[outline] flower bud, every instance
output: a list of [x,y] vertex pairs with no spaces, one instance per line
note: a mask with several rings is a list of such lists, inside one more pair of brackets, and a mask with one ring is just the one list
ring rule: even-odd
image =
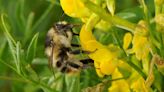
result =
[[140,20],[135,29],[135,34],[142,36],[147,36],[148,34],[148,27],[145,21],[141,20],[141,22]]
[[161,26],[162,27],[164,27],[164,14],[158,14],[155,18],[155,22]]
[[123,46],[124,50],[127,50],[129,46],[132,41],[132,34],[130,33],[126,33],[123,40]]

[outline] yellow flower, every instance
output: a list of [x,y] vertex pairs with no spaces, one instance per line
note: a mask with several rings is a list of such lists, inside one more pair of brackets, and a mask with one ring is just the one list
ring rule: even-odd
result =
[[119,48],[118,48],[113,45],[105,46],[100,43],[97,41],[96,40],[92,33],[92,30],[86,30],[86,26],[84,24],[80,32],[80,39],[82,48],[84,51],[88,51],[90,52],[89,57],[94,60],[94,64],[96,69],[96,71],[99,76],[99,77],[103,77],[104,75],[108,75],[112,74],[115,69],[117,66],[118,61],[117,59]]
[[132,88],[134,92],[148,92],[148,89],[146,88],[144,79],[140,77],[140,79],[139,77],[136,81],[135,80],[131,86],[131,90]]
[[147,27],[144,21],[140,21],[137,26],[134,34],[133,39],[132,36],[130,33],[126,33],[124,37],[124,42],[123,47],[126,51],[127,50],[131,42],[132,39],[132,49],[131,48],[130,53],[135,53],[138,60],[142,60],[146,59],[146,58],[148,55],[150,51],[150,44],[147,37],[148,31]]
[[[109,92],[132,92],[130,91],[137,92],[149,92],[150,88],[147,87],[145,83],[145,81],[141,75],[126,63],[122,61],[120,61],[118,65],[119,69],[127,70],[127,71],[131,72],[130,76],[126,79],[122,79],[118,80],[112,82],[112,84],[108,89]],[[117,67],[114,72],[112,74],[112,79],[116,79],[125,77],[121,74],[121,71],[120,73]]]
[[90,16],[91,12],[87,9],[89,8],[86,8],[82,2],[80,1],[82,0],[60,0],[60,2],[61,6],[65,13],[66,14],[69,16],[74,17],[83,18],[81,17],[86,17]]
[[114,61],[110,60],[112,61],[104,61],[100,62],[98,61],[94,61],[94,65],[96,69],[96,71],[99,77],[104,77],[104,75],[111,75],[113,73],[117,66],[118,62],[118,60],[112,60]]
[[127,81],[130,86],[130,87],[133,91],[134,92],[149,92],[149,88],[146,87],[145,81],[141,75],[138,74],[140,73],[138,73],[134,70],[133,70],[131,75],[130,78],[129,77]]
[[[130,89],[129,85],[128,84],[125,79],[119,79],[121,80],[117,80],[113,81],[111,87],[108,88],[108,92],[131,92]],[[116,79],[121,78],[124,76],[117,70],[119,69],[115,69],[114,73],[112,75],[112,79]]]
[[148,56],[150,48],[149,50],[150,47],[149,44],[147,37],[140,36],[138,35],[134,35],[132,43],[133,45],[133,52],[135,52],[137,59],[142,60],[143,60]]
[[163,25],[164,19],[164,14],[158,14],[155,18],[155,22],[161,26],[162,27],[164,27],[164,23]]

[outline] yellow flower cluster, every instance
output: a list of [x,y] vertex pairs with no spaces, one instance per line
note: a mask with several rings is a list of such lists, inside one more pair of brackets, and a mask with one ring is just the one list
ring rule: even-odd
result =
[[[61,5],[65,13],[69,16],[73,17],[77,17],[83,20],[87,18],[87,20],[85,20],[85,23],[81,29],[80,33],[80,37],[81,45],[83,50],[91,52],[89,55],[90,58],[94,60],[94,64],[96,71],[99,76],[99,77],[103,77],[104,75],[108,75],[112,74],[116,67],[119,60],[117,59],[119,48],[114,46],[114,45],[105,46],[100,43],[97,41],[96,40],[92,33],[92,31],[93,27],[98,23],[95,23],[95,25],[92,25],[88,26],[88,21],[93,21],[97,20],[94,18],[91,18],[91,16],[96,16],[90,12],[84,5],[80,0],[60,0]],[[105,22],[102,22],[102,20],[98,26]],[[95,3],[97,2],[93,0],[92,0],[91,1]],[[116,51],[112,51],[113,48]]]
[[[92,30],[86,30],[85,26],[84,24],[80,32],[80,39],[83,50],[88,51],[90,52],[89,57],[94,60],[94,64],[98,75],[101,77],[105,76],[103,75],[108,75],[112,74],[115,69],[117,66],[119,60],[117,59],[119,48],[118,48],[111,44],[112,45],[106,46],[103,45],[97,41],[96,40],[92,33]],[[113,51],[114,50],[116,51]]]
[[[103,77],[106,75],[111,75],[112,77],[112,79],[123,78],[119,80],[113,81],[111,86],[109,87],[108,91],[111,92],[131,92],[132,89],[135,92],[148,92],[148,89],[146,89],[145,82],[145,80],[134,70],[128,65],[123,62],[123,61],[119,59],[120,52],[121,52],[120,48],[112,44],[107,45],[104,45],[97,41],[92,32],[92,31],[96,24],[100,23],[99,19],[95,18],[91,18],[91,17],[93,14],[94,13],[90,12],[80,0],[60,0],[62,8],[67,15],[73,17],[77,17],[81,19],[88,18],[85,22],[81,29],[80,34],[80,40],[82,48],[85,51],[90,52],[88,55],[90,58],[94,60],[94,65],[97,73],[99,77]],[[137,31],[132,38],[131,32],[124,35],[124,40],[123,49],[124,47],[125,51],[128,51],[129,45],[132,43],[133,46],[131,52],[136,54],[136,57],[140,60],[144,59],[148,55],[149,51],[148,39],[147,38],[145,35],[147,35],[147,33],[144,28],[146,27],[141,25],[144,22],[142,22],[137,25],[139,26],[135,28],[140,31],[139,32]],[[131,75],[130,78],[126,79],[124,79],[122,73],[119,70],[118,66],[125,66],[125,69],[131,69],[128,71],[131,71]],[[138,34],[138,33],[142,33],[143,34]]]
[[[109,88],[109,90],[108,88],[109,92],[132,92],[130,91],[135,92],[149,92],[150,89],[146,86],[145,81],[141,76],[142,75],[140,75],[133,69],[127,64],[123,62],[120,62],[118,66],[120,66],[127,70],[130,70],[131,72],[131,74],[129,78],[125,79],[120,79],[112,82],[112,84]],[[119,72],[118,68],[117,68],[112,75],[112,79],[124,78],[123,77],[123,75]]]

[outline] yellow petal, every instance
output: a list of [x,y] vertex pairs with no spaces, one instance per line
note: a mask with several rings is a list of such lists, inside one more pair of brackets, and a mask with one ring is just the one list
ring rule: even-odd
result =
[[75,4],[74,0],[60,0],[60,5],[61,3],[62,8],[66,14],[71,16],[75,16],[74,10],[75,12],[74,8]]
[[[90,40],[85,42],[85,46],[82,46],[82,48],[87,51],[96,52],[98,49],[103,48],[103,45],[98,42],[95,40]],[[83,48],[83,47],[84,47],[85,48]],[[91,54],[92,54],[92,53],[91,52]]]
[[[125,79],[121,79],[119,80],[113,81],[111,87],[108,88],[108,92],[131,92],[128,84]],[[113,74],[112,75],[112,79],[115,79],[123,77],[123,75],[119,72],[117,68],[116,68]]]
[[140,79],[139,77],[136,81],[135,80],[131,86],[131,89],[135,92],[149,92],[146,86],[145,87],[145,83],[144,79],[140,77]]
[[150,49],[148,48],[150,48],[149,45],[148,39],[145,37],[137,35],[134,35],[132,43],[133,45],[133,50],[135,53],[138,60],[140,60],[146,58],[148,56],[149,52]]
[[105,61],[109,61],[116,57],[118,56],[116,56],[111,52],[107,49],[105,48],[98,48],[96,51],[90,54],[89,55],[90,58],[97,61],[101,62]]
[[74,17],[80,17],[78,18],[84,17],[88,17],[91,13],[90,12],[84,5],[80,0],[60,0],[60,2],[61,6],[65,13],[66,14],[69,16]]
[[103,78],[105,74],[102,73],[100,69],[100,63],[96,61],[94,61],[94,65],[96,70],[97,75],[102,78],[102,76]]
[[125,50],[128,49],[129,46],[132,40],[132,36],[131,33],[126,33],[123,40],[123,47]]
[[118,85],[112,85],[109,89],[108,87],[108,92],[120,92],[119,89]]
[[100,69],[96,69],[96,71],[97,75],[101,78],[103,78],[105,74],[102,73]]
[[102,61],[100,64],[100,68],[102,73],[106,75],[109,75],[113,73],[117,66],[117,61]]
[[[80,38],[80,42],[82,46],[83,49],[86,50],[87,50],[89,49],[86,49],[86,45],[88,41],[92,40],[96,40],[94,36],[93,35],[91,30],[87,31],[89,30],[86,30],[86,26],[84,25],[83,25],[80,32],[79,36]],[[90,51],[91,50],[89,50],[89,51]]]

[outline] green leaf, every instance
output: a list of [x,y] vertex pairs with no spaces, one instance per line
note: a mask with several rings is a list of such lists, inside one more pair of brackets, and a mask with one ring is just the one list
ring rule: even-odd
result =
[[106,0],[107,6],[108,9],[112,16],[114,15],[115,9],[115,0]]
[[14,60],[12,61],[14,61],[17,72],[18,72],[18,66],[16,54],[16,48],[8,36],[6,37],[9,45],[10,50],[12,57]]
[[31,29],[32,31],[32,26],[34,18],[34,14],[35,13],[31,12],[28,17],[25,29],[25,35],[24,33],[25,37],[25,43],[30,36],[32,32]]
[[76,75],[66,75],[65,78],[66,88],[67,86],[67,92],[80,92],[80,79],[79,81],[80,77],[79,79],[80,75],[78,74]]
[[27,62],[31,63],[34,58],[36,53],[36,48],[37,50],[36,46],[37,48],[37,44],[39,33],[36,33],[32,39],[29,45],[27,50],[27,54],[26,58]]
[[32,30],[34,30],[38,27],[40,27],[40,24],[44,21],[45,17],[46,19],[48,15],[51,10],[52,8],[53,10],[54,4],[50,4],[50,5],[42,15],[36,22],[33,27]]
[[16,44],[16,42],[9,32],[9,29],[8,22],[9,21],[5,20],[6,14],[1,14],[1,19],[2,25],[4,30],[3,31],[7,39],[8,37],[9,41],[10,39],[11,41],[15,46]]
[[0,57],[2,57],[4,51],[6,46],[7,46],[7,42],[5,41],[4,40],[2,44],[1,42],[0,49]]
[[155,79],[153,85],[154,83],[154,85],[159,91],[160,92],[164,92],[162,91],[164,88],[163,87],[164,81],[163,83],[164,79],[164,75],[163,77],[162,74],[161,74],[156,70],[154,70]]
[[31,66],[29,63],[25,68],[26,75],[29,77],[31,78],[29,79],[32,79],[36,81],[39,81],[39,78],[37,74]]
[[17,68],[18,73],[20,74],[21,72],[21,67],[20,69],[21,65],[20,62],[21,64],[21,58],[20,60],[21,54],[21,44],[18,42],[17,41],[16,48],[16,54],[15,52],[16,56]]
[[13,60],[15,64],[17,72],[19,75],[21,73],[20,66],[20,48],[21,50],[20,44],[18,41],[16,44],[16,42],[9,32],[7,24],[7,21],[4,19],[5,15],[3,14],[2,13],[1,18],[2,24],[4,28],[4,33],[6,38],[8,42],[11,53],[12,56],[14,60]]

